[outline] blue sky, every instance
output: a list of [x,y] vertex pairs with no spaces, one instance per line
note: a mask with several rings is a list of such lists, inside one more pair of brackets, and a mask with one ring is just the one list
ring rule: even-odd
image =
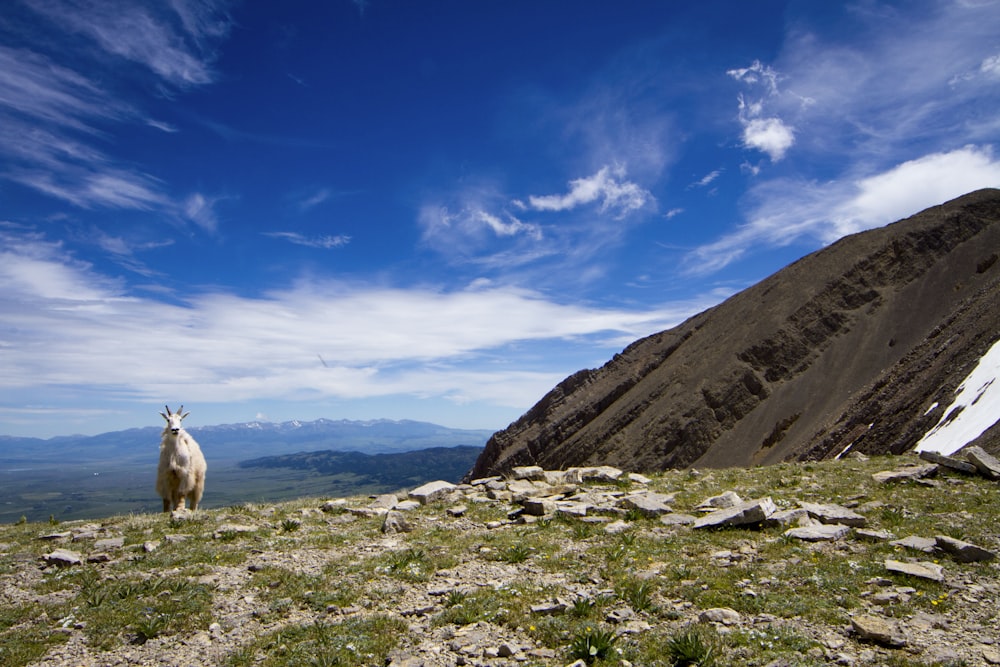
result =
[[458,427],[503,429],[563,378],[580,369],[600,366],[630,342],[678,323],[841,236],[890,222],[974,189],[1000,186],[1000,2],[931,2],[429,2],[361,0],[257,2],[10,0],[0,18],[0,434],[47,436],[158,424],[163,403],[186,405],[194,425],[255,420],[409,418]]

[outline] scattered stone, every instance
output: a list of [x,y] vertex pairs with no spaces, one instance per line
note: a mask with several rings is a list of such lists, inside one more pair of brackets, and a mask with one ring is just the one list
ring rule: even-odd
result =
[[521,502],[524,513],[533,516],[542,516],[554,514],[556,510],[556,500],[545,498],[527,498]]
[[151,553],[155,551],[159,547],[160,543],[159,541],[147,541],[143,543],[142,548],[145,553]]
[[219,526],[213,533],[213,539],[223,539],[235,535],[255,532],[258,528],[249,525],[230,523],[226,523]]
[[708,498],[695,508],[698,509],[707,509],[705,510],[732,508],[744,502],[739,495],[732,491],[728,491],[722,494]]
[[397,511],[411,511],[419,507],[420,507],[420,503],[414,500],[407,499],[397,503],[394,509]]
[[794,508],[796,509],[778,510],[766,519],[765,525],[773,527],[776,526],[788,526],[794,524],[800,523],[801,519],[808,517],[808,513],[803,508]]
[[936,543],[935,539],[916,536],[909,536],[904,538],[891,541],[890,545],[903,547],[928,553],[932,553],[936,547]]
[[857,537],[874,541],[884,541],[893,539],[894,535],[890,532],[885,530],[856,529],[855,534]]
[[940,582],[944,580],[943,567],[937,564],[925,561],[915,562],[904,562],[888,559],[885,562],[885,567],[891,572],[895,572]]
[[989,648],[983,648],[982,653],[983,658],[988,664],[995,665],[1000,665],[1000,651]]
[[601,483],[615,483],[625,473],[621,470],[611,466],[597,466],[593,467],[579,468],[581,481],[591,481]]
[[696,522],[697,518],[691,515],[683,513],[672,513],[663,515],[659,518],[659,522],[667,526],[690,525]]
[[895,624],[876,616],[863,615],[855,617],[851,621],[852,630],[863,640],[874,642],[892,648],[900,648],[906,645],[906,639]]
[[784,535],[793,538],[801,540],[814,542],[819,541],[833,541],[838,540],[847,535],[850,530],[850,527],[840,524],[815,524],[815,525],[793,528],[785,531]]
[[377,496],[369,506],[371,509],[381,509],[390,510],[395,509],[399,501],[398,497],[394,494],[383,494]]
[[806,502],[800,502],[799,505],[803,509],[812,517],[825,524],[840,524],[852,527],[862,527],[866,525],[867,519],[863,516],[851,510],[836,504],[821,504]]
[[994,457],[978,446],[971,446],[963,449],[966,459],[976,467],[982,475],[990,479],[996,480],[1000,479],[1000,460]]
[[418,502],[422,505],[437,501],[448,495],[457,488],[455,484],[445,481],[438,480],[427,483],[409,492],[408,497]]
[[108,538],[95,541],[94,545],[95,549],[105,551],[113,549],[121,549],[124,545],[124,537],[116,537],[114,538]]
[[918,456],[922,459],[954,471],[966,474],[978,474],[978,469],[974,464],[949,456],[945,456],[935,451],[920,451]]
[[739,623],[741,619],[741,615],[732,608],[713,608],[702,611],[699,615],[699,620],[704,623],[719,623],[725,625],[734,625]]
[[621,499],[620,504],[625,509],[633,510],[646,517],[656,517],[673,512],[670,503],[675,499],[673,495],[662,494],[658,493],[645,492],[643,493],[627,496]]
[[463,505],[458,505],[446,509],[446,514],[451,517],[456,518],[461,517],[465,515],[467,511],[467,507]]
[[531,606],[530,609],[531,613],[545,615],[551,615],[565,611],[571,606],[567,601],[561,598],[556,598],[550,601]]
[[347,504],[346,499],[339,499],[330,500],[323,502],[320,508],[322,511],[328,513],[341,511],[345,509]]
[[719,509],[696,520],[692,527],[697,528],[717,527],[729,525],[736,525],[757,524],[764,521],[776,511],[776,507],[770,496],[756,500],[747,501],[725,509]]
[[978,562],[994,560],[997,556],[996,553],[973,544],[946,536],[940,535],[935,537],[936,546],[940,549],[950,554],[955,561],[962,563]]
[[638,473],[630,472],[632,473],[628,473],[628,477],[629,481],[642,485],[647,485],[651,483],[652,479]]
[[413,528],[406,520],[401,512],[393,510],[386,513],[380,529],[383,534],[397,534],[410,532]]
[[66,549],[57,549],[43,557],[46,564],[60,567],[64,567],[82,564],[82,558],[80,553]]
[[882,483],[918,480],[936,474],[939,468],[938,464],[931,464],[921,465],[917,464],[903,467],[890,471],[884,471],[872,474],[872,478],[876,481]]
[[519,466],[512,469],[511,474],[512,478],[516,480],[545,481],[545,470],[539,466]]
[[45,541],[58,541],[62,540],[71,539],[73,533],[68,531],[66,532],[60,532],[44,534],[39,536],[38,539]]
[[610,523],[604,526],[604,532],[608,534],[618,534],[626,531],[629,529],[629,525],[626,521],[618,520]]

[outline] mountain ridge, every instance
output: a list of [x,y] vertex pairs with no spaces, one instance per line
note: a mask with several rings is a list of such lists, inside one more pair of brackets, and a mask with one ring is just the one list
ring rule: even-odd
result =
[[[579,371],[565,379],[509,427],[493,435],[467,478],[503,473],[520,464],[552,468],[603,463],[647,471],[671,468],[745,466],[799,459],[832,457],[848,443],[867,453],[904,452],[943,416],[946,400],[1000,333],[1000,317],[993,306],[1000,298],[1000,189],[974,192],[884,227],[854,234],[802,258],[756,284],[671,329],[635,341],[600,368]],[[997,437],[994,427],[980,444],[993,450]]]

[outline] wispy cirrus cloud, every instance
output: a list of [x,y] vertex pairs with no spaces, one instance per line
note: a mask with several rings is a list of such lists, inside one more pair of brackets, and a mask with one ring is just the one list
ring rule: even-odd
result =
[[[559,303],[536,291],[478,282],[463,288],[362,286],[331,281],[304,281],[250,298],[220,291],[187,293],[182,303],[130,296],[122,282],[100,275],[88,264],[74,260],[63,247],[27,230],[0,225],[0,236],[6,234],[0,252],[0,306],[10,333],[4,340],[5,373],[0,377],[0,390],[15,391],[20,387],[43,387],[48,392],[69,391],[84,377],[95,397],[127,394],[135,401],[160,400],[161,396],[182,394],[186,400],[209,402],[224,394],[228,400],[290,400],[308,395],[328,400],[378,396],[438,397],[447,399],[496,401],[520,407],[552,386],[566,371],[545,362],[546,354],[508,368],[492,367],[491,360],[509,359],[509,351],[573,340],[575,351],[602,356],[637,337],[667,328],[706,305],[700,300],[636,310]],[[171,359],[169,377],[163,374],[163,359]]]
[[210,46],[213,40],[225,37],[232,25],[225,13],[227,2],[190,2],[186,0],[175,0],[167,6],[122,3],[84,2],[70,2],[59,0],[29,0],[26,4],[35,11],[63,29],[89,38],[108,54],[147,67],[166,83],[178,87],[207,84],[215,80],[210,65],[212,58]]
[[211,43],[227,35],[230,23],[221,2],[198,3],[176,0],[164,6],[134,3],[66,2],[59,0],[27,0],[23,4],[42,19],[61,29],[67,36],[55,50],[43,42],[17,49],[0,45],[0,158],[5,164],[0,177],[83,209],[122,209],[165,212],[170,219],[188,219],[209,230],[216,225],[204,206],[193,206],[200,195],[177,197],[170,192],[170,186],[137,166],[114,157],[106,133],[106,124],[133,123],[171,133],[177,129],[168,123],[144,117],[140,104],[119,94],[119,85],[124,81],[123,62],[143,67],[154,73],[161,92],[213,82]]
[[327,249],[342,247],[350,243],[351,237],[347,235],[327,235],[311,237],[295,232],[278,231],[276,232],[263,232],[264,236],[281,239],[297,245],[316,248]]

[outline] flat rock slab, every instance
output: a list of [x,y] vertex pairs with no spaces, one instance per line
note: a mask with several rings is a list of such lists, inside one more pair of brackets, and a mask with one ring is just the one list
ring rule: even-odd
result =
[[409,492],[408,497],[419,502],[423,505],[436,501],[446,496],[456,489],[456,485],[446,481],[439,480],[427,483]]
[[760,524],[777,511],[773,501],[769,496],[765,498],[743,502],[729,508],[720,509],[698,519],[693,524],[694,528],[704,528],[737,525]]
[[851,621],[852,628],[859,638],[893,648],[899,648],[906,645],[906,640],[897,626],[888,620],[876,616],[866,615],[854,617]]
[[962,563],[991,561],[997,557],[996,553],[973,544],[946,536],[939,535],[935,537],[936,547],[950,554],[955,561]]
[[922,459],[948,469],[966,474],[977,474],[978,470],[974,464],[957,458],[940,454],[940,453],[928,450],[919,452],[919,457]]
[[44,557],[45,562],[50,565],[54,565],[62,567],[82,564],[82,559],[81,554],[75,551],[64,549],[57,549]]
[[975,466],[982,475],[990,479],[1000,480],[1000,460],[994,457],[978,446],[972,446],[962,450],[967,460]]
[[702,502],[696,509],[722,509],[734,507],[744,502],[739,495],[732,491],[724,492],[726,493],[711,497]]
[[894,546],[898,546],[930,553],[934,552],[936,545],[936,540],[932,538],[928,538],[916,536],[910,536],[891,541],[890,544]]
[[623,498],[619,501],[620,506],[626,509],[633,510],[646,517],[655,517],[672,512],[670,504],[674,499],[673,495],[649,492],[631,495]]
[[818,541],[834,541],[842,538],[847,535],[850,530],[850,527],[840,524],[820,524],[816,525],[797,527],[785,531],[784,535],[793,538],[805,541],[817,542]]
[[545,481],[545,470],[539,466],[519,466],[513,468],[511,472],[513,479],[518,480],[534,480]]
[[915,562],[904,562],[887,559],[885,562],[885,568],[891,572],[901,573],[920,578],[927,579],[939,582],[944,580],[943,567],[937,564],[925,561]]
[[799,505],[803,509],[812,517],[825,524],[840,524],[853,527],[862,527],[866,525],[867,519],[863,516],[854,512],[847,508],[833,504],[821,504],[805,502],[800,502]]
[[872,478],[876,481],[882,483],[895,482],[920,479],[937,474],[939,467],[937,464],[928,464],[908,466],[890,471],[884,471],[872,474]]
[[706,623],[719,623],[725,625],[734,625],[739,623],[741,619],[741,615],[736,611],[730,608],[713,608],[702,611],[699,615],[699,621]]

